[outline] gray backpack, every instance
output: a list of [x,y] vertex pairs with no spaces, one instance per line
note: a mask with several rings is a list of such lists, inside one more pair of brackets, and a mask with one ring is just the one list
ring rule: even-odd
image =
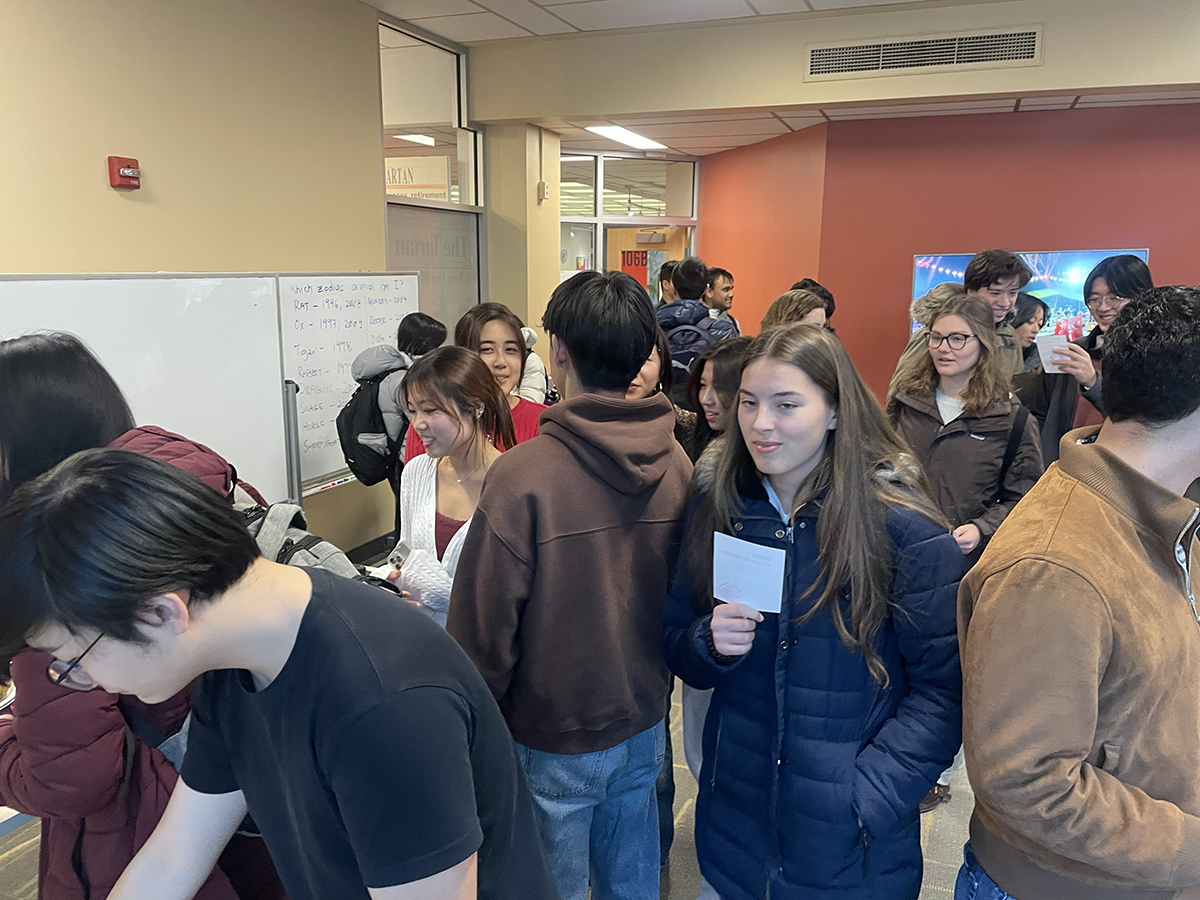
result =
[[247,527],[265,558],[283,564],[320,568],[351,579],[359,578],[359,570],[340,549],[326,540],[307,531],[303,512],[300,505],[279,501],[265,508],[255,504],[235,504],[235,509],[242,514]]

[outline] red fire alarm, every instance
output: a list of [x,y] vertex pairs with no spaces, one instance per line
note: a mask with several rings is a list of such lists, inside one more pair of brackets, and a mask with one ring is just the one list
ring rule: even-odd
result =
[[137,159],[114,156],[108,156],[108,168],[110,184],[113,188],[139,189],[141,173]]

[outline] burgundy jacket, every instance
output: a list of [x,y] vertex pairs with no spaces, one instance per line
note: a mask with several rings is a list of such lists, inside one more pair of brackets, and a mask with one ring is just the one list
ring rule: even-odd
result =
[[[178,776],[163,754],[133,736],[126,726],[130,712],[166,735],[177,733],[191,706],[187,689],[164,703],[150,706],[133,697],[116,695],[98,689],[84,693],[53,685],[46,674],[51,656],[28,650],[12,660],[12,677],[18,691],[12,717],[0,715],[0,803],[42,819],[38,896],[47,900],[104,900],[130,860],[151,834],[161,817]],[[287,900],[262,840],[235,837],[196,896],[199,900]],[[209,448],[153,426],[132,429],[109,446],[155,455],[193,474],[226,496],[232,491],[237,477],[232,466]],[[236,482],[257,500],[263,499],[251,486]]]

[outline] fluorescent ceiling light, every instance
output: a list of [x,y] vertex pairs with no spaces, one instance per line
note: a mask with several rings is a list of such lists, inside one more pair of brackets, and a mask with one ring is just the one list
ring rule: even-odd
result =
[[424,135],[417,134],[405,135],[397,134],[392,137],[432,147],[436,143],[434,138]]
[[596,157],[590,156],[560,156],[560,162],[574,162],[591,161]]
[[642,150],[657,149],[667,149],[667,146],[637,134],[620,126],[594,126],[585,128],[586,130],[611,140]]

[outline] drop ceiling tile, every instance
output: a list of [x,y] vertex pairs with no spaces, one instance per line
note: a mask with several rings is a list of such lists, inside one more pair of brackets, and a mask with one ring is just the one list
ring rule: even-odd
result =
[[705,156],[726,151],[726,150],[735,149],[734,147],[727,147],[723,146],[698,150],[693,150],[689,151],[689,155],[700,156]]
[[797,130],[817,124],[824,123],[826,119],[823,115],[816,113],[817,114],[799,115],[792,115],[780,114],[780,118],[790,127]]
[[810,12],[813,8],[804,0],[752,0],[755,9],[762,15],[802,12]]
[[475,0],[481,5],[510,21],[539,35],[569,33],[577,30],[541,6],[529,0]]
[[1102,94],[1090,94],[1082,96],[1079,105],[1083,105],[1084,101],[1090,104],[1099,102],[1120,104],[1125,102],[1148,101],[1163,101],[1200,99],[1200,91],[1194,90],[1174,90],[1114,93]]
[[740,146],[752,144],[771,139],[777,135],[722,135],[717,138],[683,138],[669,141],[669,147],[691,154],[700,149],[710,148],[716,146]]
[[636,132],[652,139],[669,142],[669,139],[680,137],[701,137],[717,135],[779,135],[787,132],[786,126],[776,118],[767,118],[716,122],[684,123],[639,126]]
[[849,108],[827,108],[823,111],[831,119],[854,119],[858,118],[915,115],[944,115],[964,113],[999,112],[1011,111],[1017,102],[1013,99],[970,101],[955,103],[910,104]]
[[1019,111],[1054,110],[1070,109],[1075,100],[1077,95],[1065,95],[1052,97],[1031,97],[1021,98],[1019,105]]
[[830,118],[836,121],[846,121],[876,119],[901,118],[952,115],[995,114],[995,109],[962,109],[953,111],[935,111],[931,110],[903,112],[899,113],[892,111],[885,112],[876,111],[849,116],[834,116],[830,110]]
[[888,5],[909,2],[912,0],[809,0],[815,10],[845,9],[850,8]]
[[579,150],[597,150],[601,151],[618,150],[629,150],[630,148],[610,141],[602,140],[573,140],[566,144],[562,145],[562,151]]
[[436,16],[446,16],[482,12],[484,8],[471,0],[372,0],[370,5],[398,18],[407,20],[418,18]]
[[753,10],[742,0],[642,0],[586,0],[586,2],[552,5],[546,7],[578,29],[585,30],[598,30],[706,21],[753,16]]
[[1075,107],[1076,109],[1087,108],[1118,107],[1152,105],[1179,105],[1200,103],[1200,97],[1192,98],[1174,98],[1134,100],[1126,99],[1119,100],[1093,99],[1082,97]]
[[481,12],[470,14],[409,19],[414,24],[454,41],[464,42],[530,36],[531,32],[512,23],[491,12]]
[[763,118],[763,112],[721,113],[715,113],[707,111],[697,111],[693,112],[677,112],[657,114],[647,113],[632,115],[619,115],[613,117],[612,122],[628,127],[632,127],[644,125],[658,125],[678,123],[697,123],[721,121],[732,119],[748,119]]
[[763,111],[748,111],[724,113],[716,113],[703,111],[688,113],[676,113],[655,115],[649,114],[634,116],[620,116],[613,119],[615,123],[630,127],[641,125],[658,125],[678,123],[707,123],[746,120],[759,120],[771,117]]

